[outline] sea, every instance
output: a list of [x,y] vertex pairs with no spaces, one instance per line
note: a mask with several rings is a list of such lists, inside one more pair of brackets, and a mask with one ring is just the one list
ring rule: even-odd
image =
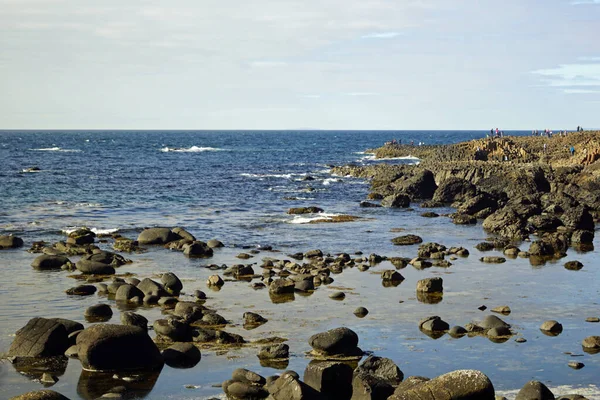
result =
[[[582,253],[569,250],[566,258],[532,266],[527,259],[510,259],[500,266],[480,263],[483,255],[501,255],[499,251],[479,252],[474,246],[489,237],[480,226],[455,226],[446,215],[454,211],[449,207],[435,209],[440,218],[422,218],[419,203],[408,209],[362,208],[358,205],[369,193],[369,181],[330,173],[333,165],[418,164],[417,157],[378,160],[365,151],[395,139],[405,144],[446,144],[486,137],[486,131],[216,131],[0,131],[0,234],[14,234],[24,239],[24,248],[0,251],[0,355],[7,352],[16,331],[36,316],[69,318],[89,325],[82,314],[87,307],[100,303],[110,304],[115,314],[109,323],[119,323],[119,312],[129,309],[97,294],[76,299],[65,294],[65,290],[77,284],[71,273],[62,271],[35,271],[30,265],[37,255],[26,252],[34,241],[57,242],[77,227],[87,227],[99,234],[117,234],[134,239],[145,227],[183,227],[200,240],[218,239],[226,245],[210,259],[189,259],[177,252],[154,246],[139,254],[123,254],[134,262],[118,269],[143,279],[171,270],[183,280],[185,300],[197,289],[208,294],[207,305],[231,321],[225,330],[242,335],[250,342],[274,336],[286,339],[292,356],[284,367],[262,366],[256,355],[260,346],[253,343],[238,349],[202,348],[202,361],[189,370],[166,367],[142,388],[131,389],[127,398],[168,399],[196,399],[223,398],[219,386],[237,368],[246,368],[268,376],[295,369],[301,376],[310,362],[308,338],[315,333],[340,326],[348,326],[359,334],[359,345],[366,353],[393,359],[405,374],[433,377],[457,369],[479,369],[488,375],[499,393],[512,397],[528,380],[541,380],[557,394],[580,393],[591,399],[600,399],[600,356],[582,352],[581,341],[587,336],[600,334],[600,325],[584,321],[589,317],[600,317],[600,273],[597,250]],[[252,264],[257,274],[264,258],[290,259],[288,254],[317,249],[332,255],[344,252],[356,257],[377,254],[392,257],[415,257],[418,246],[393,246],[391,238],[408,233],[421,236],[424,241],[468,248],[471,256],[454,260],[449,268],[414,269],[410,266],[399,271],[406,279],[398,286],[383,287],[379,273],[394,266],[385,261],[361,273],[356,267],[333,276],[334,282],[307,296],[297,295],[287,303],[274,303],[266,290],[254,290],[247,281],[228,281],[219,292],[208,289],[209,265]],[[498,344],[484,337],[432,338],[419,331],[418,320],[436,314],[453,326],[480,320],[494,307],[508,304],[513,312],[501,318],[511,324],[515,337]],[[115,374],[98,383],[73,358],[52,388],[71,399],[97,398],[112,387],[130,382]],[[0,399],[44,388],[38,377],[19,372],[5,358],[0,363]],[[439,304],[426,304],[415,297],[416,280],[440,275],[444,281],[444,298]],[[242,316],[245,311],[258,312],[270,321],[254,330],[243,329]],[[558,320],[564,328],[560,336],[548,337],[538,329],[545,320]],[[289,215],[289,207],[317,206],[325,211],[317,215]],[[143,306],[135,309],[151,322],[166,315],[159,308]],[[357,216],[358,220],[341,223],[310,223],[340,215]],[[565,270],[563,263],[575,259],[585,264],[581,271]],[[344,301],[333,301],[327,296],[334,291],[346,292]],[[360,305],[370,312],[362,320],[352,313]],[[576,371],[568,366],[569,361],[583,362],[585,367]],[[101,248],[112,250],[109,238],[98,243]],[[236,257],[241,253],[257,253],[245,261]],[[511,131],[505,135],[529,135],[531,131]]]

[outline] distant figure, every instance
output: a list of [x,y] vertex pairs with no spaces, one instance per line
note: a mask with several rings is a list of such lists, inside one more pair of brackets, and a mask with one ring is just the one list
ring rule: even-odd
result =
[[547,150],[547,145],[545,142],[543,145],[543,151],[546,152]]
[[411,146],[414,146],[414,140],[411,140],[410,143]]
[[574,146],[571,146],[570,149],[571,156],[573,156],[575,152],[575,150]]

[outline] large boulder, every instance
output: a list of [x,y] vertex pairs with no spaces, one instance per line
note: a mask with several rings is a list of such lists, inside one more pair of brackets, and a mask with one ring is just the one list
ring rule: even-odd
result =
[[476,370],[457,370],[442,375],[428,381],[417,383],[409,389],[397,388],[393,395],[387,400],[437,399],[438,398],[435,394],[440,393],[440,398],[456,400],[495,400],[495,391],[493,385],[487,376],[481,372]]
[[586,230],[593,231],[595,226],[593,218],[586,207],[582,206],[567,209],[561,217],[562,222],[568,229],[575,230]]
[[269,394],[268,400],[323,400],[327,399],[326,397],[305,383],[300,381],[291,373],[285,373],[267,387]]
[[183,288],[183,284],[180,280],[174,273],[169,272],[161,275],[161,281],[163,285],[165,290],[170,294],[177,297]]
[[352,395],[352,385],[353,369],[347,364],[342,362],[328,361],[321,361],[313,360],[307,366],[304,373],[304,382],[325,396],[341,400],[349,400]]
[[170,228],[159,227],[157,228],[152,228],[144,229],[139,235],[137,240],[140,245],[154,245],[165,244],[174,241],[182,239],[182,237],[172,231]]
[[422,200],[432,198],[437,187],[433,173],[428,170],[419,170],[412,176],[404,180],[399,179],[393,182],[393,186],[401,193],[408,195],[413,200],[421,199]]
[[69,342],[67,330],[64,325],[55,319],[48,319],[37,317],[32,319],[22,328],[16,332],[16,336],[8,352],[8,356],[33,357],[49,357],[63,355],[65,351],[69,346]]
[[125,284],[119,286],[115,294],[115,301],[128,301],[137,298],[141,301],[144,297],[144,293],[141,290],[134,286],[129,284]]
[[542,383],[538,381],[529,381],[520,390],[514,400],[554,400],[555,397],[548,387]]
[[77,336],[76,343],[79,358],[84,369],[92,371],[150,370],[160,369],[163,364],[163,359],[157,347],[144,329],[134,326],[107,324],[96,324],[85,329]]
[[205,258],[213,256],[213,249],[204,242],[200,241],[196,241],[192,243],[184,246],[184,250],[183,252],[185,256],[192,258]]
[[10,398],[10,400],[69,400],[68,398],[61,394],[55,391],[51,390],[40,390],[38,391],[32,391]]
[[16,248],[24,246],[23,245],[23,240],[20,238],[15,236],[9,235],[0,235],[0,249]]
[[48,255],[44,254],[39,256],[32,262],[31,266],[35,269],[42,270],[46,270],[61,269],[62,266],[70,264],[70,260],[66,257],[57,255]]
[[347,355],[351,356],[356,355],[361,351],[357,347],[359,339],[357,334],[349,328],[341,327],[324,332],[315,334],[310,337],[308,343],[317,353],[327,355]]
[[391,359],[374,356],[371,355],[359,366],[354,371],[352,384],[353,388],[353,393],[352,400],[385,400],[394,392],[394,388],[403,380],[404,376],[402,372]]
[[176,368],[190,368],[198,364],[201,358],[201,353],[199,349],[191,343],[176,343],[164,350],[163,349],[162,355],[166,364],[171,367]]
[[523,239],[527,237],[529,233],[526,227],[526,220],[513,209],[509,207],[505,207],[493,213],[484,219],[482,226],[486,231],[511,239]]
[[385,197],[381,202],[382,207],[401,208],[406,208],[410,206],[410,200],[409,196],[402,194],[394,194]]
[[110,265],[100,262],[87,259],[80,259],[76,264],[77,269],[84,274],[110,275],[115,273],[115,269]]

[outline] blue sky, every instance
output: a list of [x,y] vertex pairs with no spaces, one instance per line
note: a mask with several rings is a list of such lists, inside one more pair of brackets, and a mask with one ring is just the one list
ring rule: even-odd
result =
[[600,128],[600,0],[272,0],[183,0],[168,2],[153,0],[0,0],[0,129],[490,129],[574,129],[577,125]]

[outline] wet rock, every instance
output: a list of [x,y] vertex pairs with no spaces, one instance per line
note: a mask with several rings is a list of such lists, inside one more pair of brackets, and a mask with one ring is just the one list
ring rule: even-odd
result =
[[384,281],[394,281],[399,282],[404,280],[404,277],[398,272],[394,270],[383,270],[381,276]]
[[217,313],[213,312],[208,312],[203,315],[201,319],[198,323],[202,325],[215,326],[226,325],[228,322],[224,317]]
[[189,325],[174,318],[169,318],[167,319],[161,319],[157,320],[153,323],[153,327],[158,339],[165,341],[182,342],[188,342],[192,341],[192,331]]
[[489,251],[494,249],[494,247],[493,243],[487,242],[481,242],[475,246],[477,250],[482,251]]
[[314,279],[303,279],[305,280],[296,281],[295,284],[295,291],[302,292],[309,292],[315,290],[314,283]]
[[130,301],[135,298],[139,298],[140,300],[144,298],[144,294],[141,290],[134,286],[127,284],[123,284],[125,285],[120,285],[115,294],[115,301]]
[[288,209],[287,214],[288,214],[296,215],[301,214],[321,213],[325,211],[321,208],[313,206],[309,207],[302,207],[292,208]]
[[224,246],[222,242],[216,239],[211,239],[206,242],[206,243],[211,249],[223,247]]
[[587,352],[592,354],[600,352],[600,336],[590,336],[585,338],[582,342],[582,344],[583,350]]
[[161,276],[161,281],[165,290],[172,296],[178,296],[183,288],[183,284],[180,280],[174,273],[169,272],[165,273]]
[[583,264],[581,262],[577,261],[569,261],[564,264],[564,267],[569,270],[573,270],[577,271],[582,269],[583,268]]
[[538,381],[529,381],[521,388],[516,397],[515,400],[553,400],[556,398],[551,391],[542,383]]
[[438,214],[434,212],[425,212],[421,214],[421,217],[430,218],[434,218],[439,217],[439,214]]
[[84,259],[80,259],[76,264],[76,268],[84,274],[109,275],[115,274],[115,269],[110,265],[100,262]]
[[182,239],[180,236],[175,233],[169,228],[149,228],[142,231],[139,235],[137,240],[139,244],[144,245],[153,245],[166,244],[170,242]]
[[172,314],[178,317],[184,322],[189,323],[202,319],[204,312],[205,308],[201,305],[194,302],[188,302],[180,301],[176,303],[174,310]]
[[242,382],[254,385],[258,385],[262,386],[266,383],[266,379],[260,375],[252,371],[242,368],[237,368],[232,373],[232,380],[239,382]]
[[562,324],[561,324],[554,320],[548,320],[543,323],[540,327],[540,329],[543,333],[553,335],[551,336],[556,336],[561,333],[563,329]]
[[593,231],[595,227],[593,218],[586,207],[582,206],[576,207],[570,207],[562,214],[561,219],[563,223],[568,229],[573,230],[582,230]]
[[107,324],[97,324],[84,329],[77,337],[78,355],[84,369],[92,371],[127,370],[148,370],[159,369],[164,365],[160,352],[145,330],[136,326],[131,326]]
[[395,245],[411,245],[418,244],[423,242],[422,238],[416,235],[405,235],[397,237],[392,239],[392,243]]
[[467,330],[464,328],[460,326],[453,326],[448,332],[449,335],[454,338],[458,338],[462,337],[467,334]]
[[328,361],[321,361],[313,360],[307,366],[304,372],[304,382],[324,396],[344,400],[349,400],[352,395],[352,384],[353,370],[348,364],[340,362]]
[[588,230],[575,230],[571,236],[571,242],[573,246],[592,245],[595,235],[594,231]]
[[579,362],[572,361],[568,363],[568,365],[569,367],[574,369],[577,370],[582,369],[585,365],[583,363]]
[[500,326],[498,327],[494,327],[488,330],[486,334],[490,338],[498,338],[510,336],[512,335],[511,329],[505,326]]
[[8,352],[8,356],[31,357],[50,357],[63,355],[65,351],[69,346],[68,334],[64,325],[55,320],[36,317],[32,319],[22,328],[18,330]]
[[85,296],[94,294],[97,290],[96,286],[90,285],[80,285],[66,290],[67,295],[81,296]]
[[495,400],[495,391],[491,382],[487,376],[480,371],[472,370],[457,370],[442,375],[430,380],[416,384],[407,389],[399,386],[394,393],[388,400],[402,400],[429,399],[438,398],[433,396],[434,393],[440,393],[440,398],[446,398],[456,400],[467,400],[471,399],[486,400]]
[[436,202],[447,203],[451,203],[457,201],[464,201],[476,195],[477,191],[476,187],[471,183],[463,179],[451,177],[441,182],[434,194],[432,200]]
[[499,313],[505,315],[509,315],[511,312],[511,310],[509,306],[499,306],[492,309],[491,310],[492,312]]
[[360,207],[365,208],[377,208],[382,207],[381,205],[366,201],[361,201],[359,204]]
[[473,225],[477,223],[477,217],[466,214],[455,213],[452,217],[452,221],[454,224],[461,225]]
[[161,297],[167,296],[168,294],[164,287],[160,284],[149,278],[145,278],[139,282],[139,284],[135,287],[142,292],[144,296],[149,295]]
[[544,241],[538,240],[533,242],[532,242],[528,251],[531,256],[552,256],[555,252],[553,246],[548,243]]
[[198,300],[206,300],[207,296],[206,295],[203,291],[199,290],[195,290],[194,293],[194,297]]
[[406,208],[410,206],[410,197],[406,195],[402,194],[392,194],[394,195],[387,196],[382,199],[381,204],[383,207],[398,208]]
[[103,322],[108,320],[112,317],[113,313],[112,309],[111,309],[110,305],[106,304],[97,304],[87,308],[84,314],[86,320],[95,322],[97,321],[101,321]]
[[356,355],[359,351],[358,346],[358,337],[356,333],[350,329],[345,327],[340,327],[324,332],[315,334],[310,337],[308,343],[318,353],[326,355]]
[[346,296],[344,292],[338,291],[331,293],[328,297],[334,300],[341,300],[345,299]]
[[44,385],[49,386],[53,385],[59,381],[58,377],[49,373],[43,373],[43,374],[40,380]]
[[365,359],[362,364],[355,369],[355,374],[366,374],[374,377],[394,387],[398,385],[404,378],[404,374],[391,359],[371,355]]
[[440,277],[434,277],[432,278],[426,278],[418,281],[416,289],[418,292],[431,293],[443,293],[443,279]]
[[510,328],[510,325],[501,319],[494,315],[489,315],[476,325],[483,329],[487,330],[495,328]]
[[227,395],[229,399],[240,400],[254,400],[266,398],[268,394],[262,386],[249,384],[249,383],[231,380],[223,382],[222,388],[225,394]]
[[200,362],[201,356],[201,352],[197,347],[190,343],[176,343],[161,352],[164,360],[167,365],[173,368],[189,368],[193,367]]
[[11,398],[10,400],[69,400],[68,398],[58,392],[51,390],[40,390],[36,391],[31,391]]
[[586,317],[586,322],[596,323],[600,322],[600,318],[598,317],[588,317],[587,319]]
[[0,235],[0,250],[3,249],[11,249],[18,248],[23,246],[23,240],[20,238],[15,236],[9,235]]
[[268,322],[268,319],[267,319],[256,313],[250,312],[245,312],[243,315],[244,322],[244,326],[258,326]]
[[269,399],[276,400],[324,400],[327,398],[310,386],[300,381],[292,375],[285,372],[284,374],[268,386]]
[[200,241],[194,241],[192,244],[184,245],[184,249],[183,254],[188,257],[193,258],[207,258],[213,256],[213,250],[207,243]]
[[284,343],[280,344],[269,345],[261,347],[261,348],[258,354],[258,358],[262,360],[281,359],[285,359],[289,358],[289,346]]
[[323,255],[322,251],[318,249],[314,249],[314,250],[307,251],[304,255],[305,258],[318,258],[323,257]]
[[58,255],[48,255],[44,254],[39,256],[33,261],[31,265],[34,269],[43,270],[60,270],[64,265],[68,265],[72,262],[66,257]]
[[148,320],[143,316],[139,314],[131,312],[122,312],[120,319],[122,324],[127,325],[136,326],[141,328],[147,332],[148,326]]

